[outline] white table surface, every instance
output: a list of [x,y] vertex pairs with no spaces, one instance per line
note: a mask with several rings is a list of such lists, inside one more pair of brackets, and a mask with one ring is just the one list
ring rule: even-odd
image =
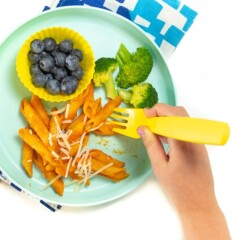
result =
[[[229,122],[231,129],[231,136],[228,142],[224,147],[208,146],[208,149],[215,181],[216,194],[220,205],[226,217],[233,240],[240,239],[240,90],[239,86],[240,78],[240,41],[239,28],[240,16],[237,0],[230,0],[226,2],[215,0],[199,2],[197,10],[199,14],[193,25],[182,41],[169,61],[169,65],[173,76],[179,105],[185,106],[189,113],[195,117],[203,117]],[[4,184],[0,184],[0,237],[4,236],[8,239],[22,238],[27,239],[84,239],[88,238],[93,239],[153,239],[175,240],[183,239],[182,231],[177,216],[167,200],[154,176],[151,176],[144,184],[134,191],[121,199],[100,206],[79,208],[63,207],[60,211],[53,213],[35,201],[18,193]],[[44,3],[40,0],[23,0],[19,1],[3,1],[0,8],[0,43],[10,33],[23,23],[41,12]],[[187,1],[191,4],[191,0]]]

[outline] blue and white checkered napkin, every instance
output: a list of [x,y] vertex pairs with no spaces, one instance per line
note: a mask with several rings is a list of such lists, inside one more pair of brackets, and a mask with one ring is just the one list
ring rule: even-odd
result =
[[[105,9],[116,13],[132,21],[145,31],[157,44],[167,59],[171,56],[182,39],[193,23],[197,15],[197,12],[179,0],[54,0],[56,1],[51,0],[51,3],[44,7],[43,12],[56,7],[72,6],[76,5],[83,6],[90,6]],[[0,179],[21,193],[27,194],[24,191],[6,178],[0,170]],[[61,206],[53,204],[37,199],[35,199],[52,211],[55,211],[61,208]]]
[[0,171],[0,184],[1,182],[2,181],[7,184],[11,187],[16,190],[22,194],[30,196],[31,198],[37,201],[41,204],[46,207],[50,210],[54,212],[62,207],[61,206],[61,205],[49,203],[40,199],[36,198],[35,198],[24,191],[18,186],[5,177],[1,170]]
[[[167,59],[171,56],[178,45],[182,39],[193,23],[196,16],[197,16],[197,12],[183,3],[179,0],[61,0],[56,2],[53,6],[60,7],[76,5],[97,7],[112,11],[130,20],[136,24],[146,32],[156,43],[160,48]],[[46,6],[45,10],[51,8]]]

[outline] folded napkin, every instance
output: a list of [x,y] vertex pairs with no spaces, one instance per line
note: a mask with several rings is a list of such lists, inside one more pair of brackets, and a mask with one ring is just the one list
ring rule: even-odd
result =
[[[89,6],[101,8],[114,12],[130,20],[136,24],[146,32],[156,43],[160,48],[167,59],[171,56],[178,45],[187,31],[188,31],[197,15],[197,12],[178,0],[60,0],[57,4],[55,0],[55,5],[58,7],[70,6],[74,5]],[[46,5],[45,10],[50,9]]]
[[[45,6],[43,12],[56,7],[72,6],[76,5],[81,6],[89,6],[101,8],[110,11],[114,12],[128,19],[133,22],[145,31],[149,37],[153,39],[160,48],[166,59],[170,57],[193,23],[197,15],[197,12],[179,0],[54,0],[49,1],[51,2]],[[21,193],[29,195],[22,190],[17,186],[6,178],[0,170],[0,179]],[[52,211],[56,211],[62,207],[60,205],[52,204],[39,199],[35,199]]]
[[2,181],[7,184],[11,187],[16,190],[22,194],[30,196],[32,198],[37,201],[41,204],[46,207],[50,210],[54,212],[62,207],[61,206],[61,205],[49,203],[40,199],[36,198],[33,197],[29,195],[29,194],[22,190],[22,189],[12,182],[5,177],[1,170],[0,171],[0,182]]

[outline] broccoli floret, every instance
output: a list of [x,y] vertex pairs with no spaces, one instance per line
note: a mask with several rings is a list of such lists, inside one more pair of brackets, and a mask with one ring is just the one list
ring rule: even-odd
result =
[[125,103],[133,105],[134,108],[149,108],[156,104],[158,101],[158,94],[155,88],[149,83],[140,83],[136,85],[135,85],[129,90],[123,89],[119,89],[118,92],[119,95]]
[[106,92],[106,96],[111,99],[114,99],[116,96],[116,90],[114,82],[113,75],[114,71],[117,69],[118,65],[118,63],[116,59],[115,58],[111,58],[101,57],[103,58],[99,58],[95,63],[95,71],[93,77],[93,81],[95,86],[98,87],[104,86]]
[[120,69],[116,79],[117,86],[120,88],[124,88],[125,89],[133,86],[146,80],[150,73],[152,69],[153,65],[153,59],[150,53],[147,48],[143,47],[138,47],[134,53],[130,53],[123,43],[121,44],[119,48],[116,56]]

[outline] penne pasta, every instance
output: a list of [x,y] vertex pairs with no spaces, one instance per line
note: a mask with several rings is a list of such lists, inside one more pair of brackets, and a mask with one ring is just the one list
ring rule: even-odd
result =
[[30,147],[27,143],[23,141],[22,148],[22,157],[21,161],[22,165],[26,172],[29,177],[31,178],[33,174],[33,169],[32,171],[33,165],[34,151],[32,147]]
[[94,117],[89,120],[85,126],[86,131],[93,129],[97,127],[102,123],[113,113],[114,109],[115,108],[119,106],[121,102],[121,100],[120,96],[118,96],[114,99],[110,99],[98,113],[98,114],[94,116]]
[[76,117],[79,110],[82,106],[84,104],[85,100],[87,97],[91,88],[92,88],[91,84],[89,84],[89,86],[79,95],[71,100],[68,104],[69,104],[69,108],[67,114],[65,115],[65,119],[69,119],[72,120]]
[[31,104],[38,114],[44,123],[47,128],[49,127],[50,120],[48,114],[43,105],[41,99],[37,96],[33,94],[31,98]]
[[73,121],[67,128],[67,130],[71,131],[71,134],[68,139],[70,143],[71,142],[78,140],[83,133],[84,124],[84,120],[85,116],[83,113]]
[[[111,166],[105,169],[101,172],[101,175],[103,175],[115,181],[119,181],[127,177],[128,175],[128,174],[124,168],[113,166]],[[95,160],[97,159],[92,158],[91,161],[92,170],[95,171],[102,168],[107,164],[101,161]]]
[[49,115],[43,105],[41,100],[37,96],[33,95],[30,102],[25,99],[21,100],[20,110],[30,126],[28,127],[19,129],[19,137],[23,140],[22,153],[22,165],[28,176],[31,178],[33,174],[32,169],[34,163],[48,181],[44,189],[51,186],[59,196],[63,195],[65,186],[62,178],[68,178],[72,179],[66,186],[76,183],[76,187],[90,185],[90,178],[96,175],[100,175],[117,182],[129,176],[125,168],[125,163],[97,149],[89,149],[88,145],[91,132],[105,136],[109,136],[117,134],[111,130],[115,126],[110,124],[107,119],[113,112],[115,108],[119,106],[122,99],[118,96],[114,99],[110,99],[103,107],[101,104],[101,98],[94,100],[94,87],[92,82],[83,93],[70,101],[61,109],[53,108]]
[[96,110],[96,114],[94,115],[98,114],[98,113],[102,108],[101,102],[101,98],[98,98],[95,102]]
[[89,92],[84,102],[83,107],[83,112],[88,118],[92,118],[96,113],[96,109],[94,97],[94,88],[92,83],[91,83],[89,88]]
[[105,121],[102,126],[101,126],[94,131],[95,134],[105,136],[109,136],[116,135],[116,132],[113,131],[113,129],[115,126],[115,125],[110,123],[109,121]]
[[59,152],[59,149],[58,140],[56,136],[58,132],[58,127],[62,125],[61,124],[63,120],[64,117],[63,114],[60,114],[56,115],[52,115],[50,120],[49,133],[48,140],[50,147],[51,151],[53,151],[57,153]]
[[64,183],[62,179],[58,175],[55,171],[47,171],[40,156],[38,156],[38,157],[34,159],[34,162],[39,169],[43,174],[46,179],[50,182],[52,181],[52,183],[50,184],[57,193],[58,195],[62,196],[64,191]]
[[25,99],[21,101],[20,110],[23,115],[29,124],[31,128],[35,131],[45,146],[50,149],[49,143],[48,141],[49,133],[48,129],[45,125],[44,123],[35,110],[29,102]]
[[[76,139],[74,139],[76,140],[72,142],[70,152],[69,150],[69,155],[72,156],[76,155],[77,152],[79,148],[80,138]],[[86,134],[83,139],[82,143],[82,147],[84,147],[88,144],[89,140],[89,136],[90,135]]]
[[56,167],[52,165],[49,163],[45,164],[44,160],[43,162],[44,167],[45,166],[46,171],[55,171]]
[[114,158],[109,155],[108,155],[102,151],[97,149],[92,149],[89,154],[89,156],[90,156],[94,159],[101,161],[105,163],[111,163],[109,162],[113,163],[113,166],[119,167],[121,168],[125,166],[125,163]]
[[52,155],[48,148],[45,146],[37,135],[30,132],[29,129],[30,128],[23,128],[19,130],[19,135],[24,142],[25,142],[39,154],[40,154],[43,159],[47,162],[54,166],[59,166],[61,165],[61,161],[59,160],[54,160]]

